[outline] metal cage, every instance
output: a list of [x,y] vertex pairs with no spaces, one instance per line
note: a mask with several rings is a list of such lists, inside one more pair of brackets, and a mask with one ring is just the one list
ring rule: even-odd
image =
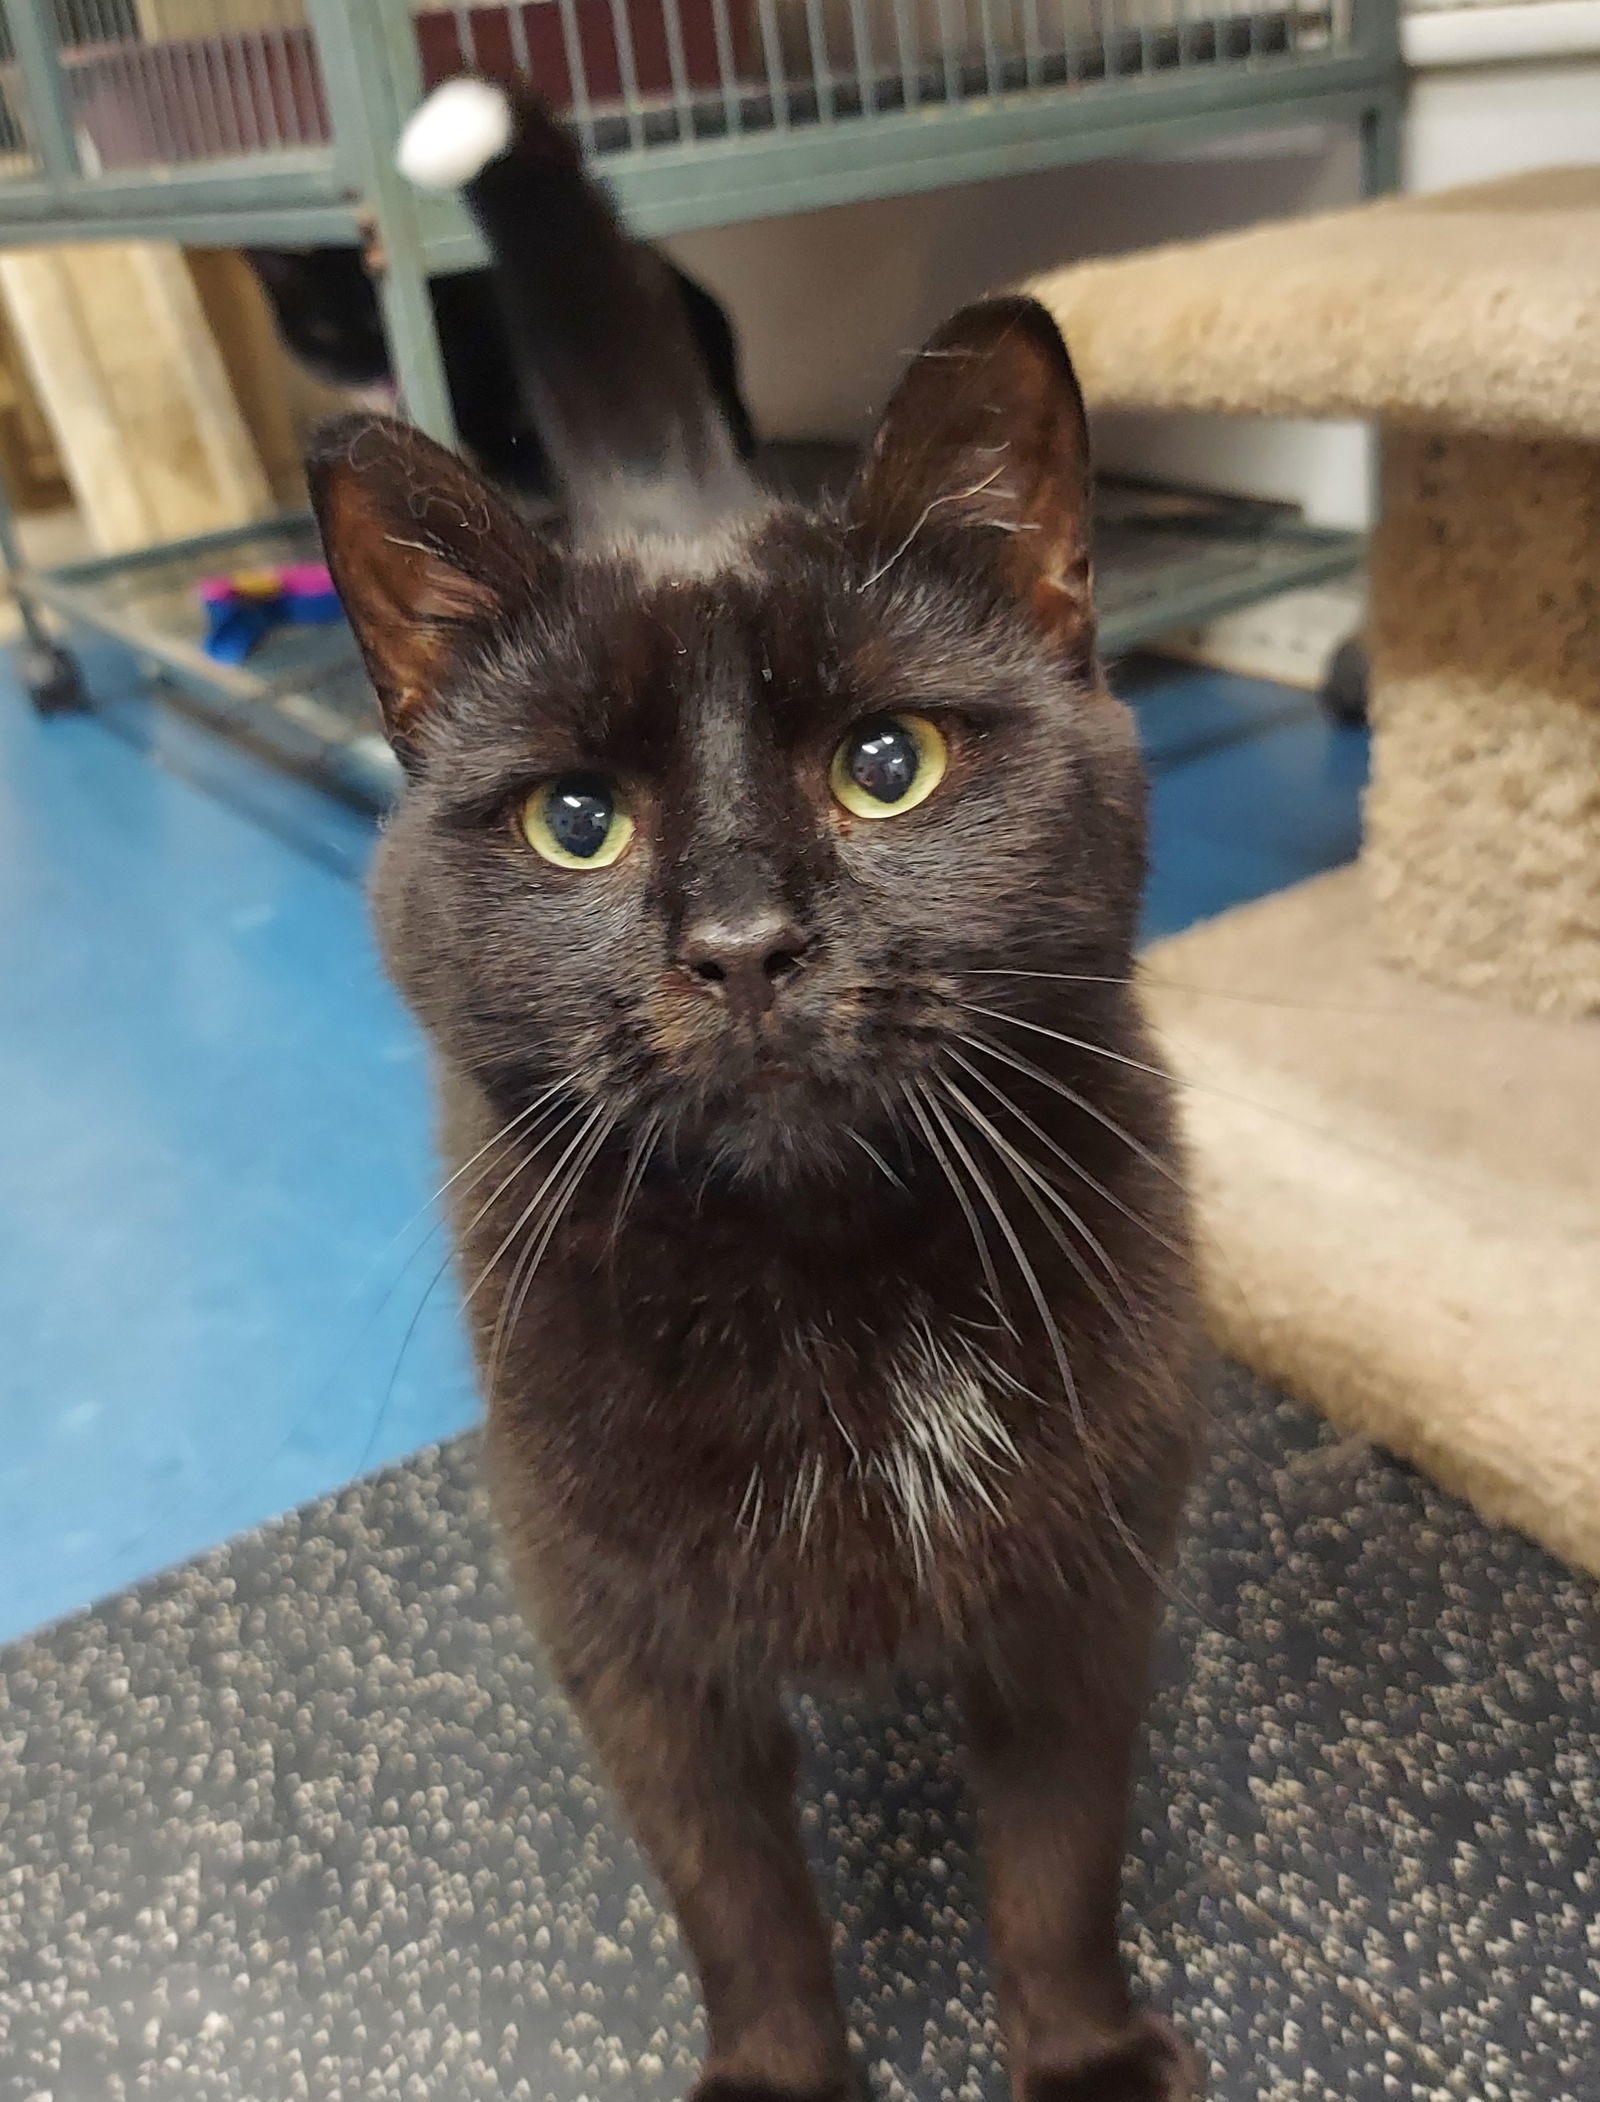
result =
[[[464,69],[525,72],[572,120],[638,232],[657,235],[1181,144],[1262,125],[1321,120],[1360,128],[1369,190],[1393,182],[1401,88],[1394,0],[513,0],[443,5],[433,0],[4,0],[0,18],[0,244],[124,237],[213,245],[350,241],[374,221],[387,259],[382,291],[394,360],[410,413],[438,436],[452,434],[426,279],[481,260],[475,234],[453,201],[412,194],[392,169],[398,128],[430,84]],[[199,651],[186,582],[219,542],[109,559],[44,576],[20,564],[7,518],[0,530],[36,654],[46,646],[39,604],[130,639],[202,705],[248,716],[326,754],[334,775],[386,785],[366,695],[349,656],[275,650],[226,678]],[[1116,647],[1349,563],[1353,542],[1307,533],[1261,506],[1146,507],[1124,491],[1105,536],[1110,641]],[[228,537],[256,556],[307,548],[305,520]]]

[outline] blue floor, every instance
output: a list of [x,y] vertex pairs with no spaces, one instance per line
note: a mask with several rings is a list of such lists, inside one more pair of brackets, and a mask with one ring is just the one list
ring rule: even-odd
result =
[[[367,821],[145,704],[125,660],[107,648],[89,656],[103,715],[41,723],[15,689],[0,685],[0,1564],[0,1641],[466,1424],[475,1407],[446,1279],[423,1301],[444,1254],[427,1207],[433,1184],[426,1078],[418,1040],[377,972],[359,887],[372,836]],[[1153,664],[1130,667],[1118,683],[1139,712],[1154,777],[1154,858],[1146,931],[1158,936],[1353,855],[1366,740],[1324,727],[1308,697],[1268,685]]]

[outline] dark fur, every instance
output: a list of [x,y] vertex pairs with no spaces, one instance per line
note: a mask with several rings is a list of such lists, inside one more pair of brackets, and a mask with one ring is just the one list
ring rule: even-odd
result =
[[[430,292],[456,427],[465,450],[497,484],[525,498],[549,500],[559,491],[534,409],[527,402],[501,299],[489,269],[475,269],[432,279]],[[355,390],[394,386],[376,287],[358,248],[329,246],[305,250],[255,248],[246,252],[268,296],[285,348],[312,376],[330,385]],[[742,457],[754,451],[754,430],[741,389],[737,338],[725,309],[704,286],[651,251],[645,251],[676,291],[716,402]]]
[[576,530],[609,523],[661,523],[660,491],[670,490],[672,523],[706,522],[739,502],[749,483],[741,463],[753,448],[736,384],[717,386],[718,359],[708,353],[698,308],[682,293],[686,281],[650,247],[627,238],[606,192],[588,174],[575,139],[548,119],[532,92],[514,83],[501,87],[520,114],[509,149],[486,165],[462,192],[495,261],[495,284],[524,389]]
[[[1144,791],[1130,722],[1096,675],[1087,565],[1087,474],[1082,406],[1052,323],[1024,300],[959,315],[911,368],[841,514],[740,506],[720,535],[679,549],[593,531],[565,550],[540,540],[468,472],[401,426],[353,419],[330,430],[312,466],[328,550],[411,780],[382,849],[375,903],[388,965],[434,1042],[451,1165],[488,1151],[454,1192],[460,1260],[489,1406],[488,1477],[531,1616],[674,1903],[701,1975],[711,2044],[699,2102],[842,2102],[850,2083],[828,1945],[795,1830],[780,1681],[879,1679],[904,1666],[949,1669],[962,1687],[986,1846],[1000,2005],[1020,2102],[1181,2102],[1195,2091],[1191,2054],[1162,2023],[1131,2008],[1116,1941],[1126,1787],[1160,1585],[1190,1462],[1194,1334],[1169,1101],[1128,988],[1143,866]],[[932,1340],[972,1371],[1012,1450],[955,1487],[920,1551],[889,1462],[906,1448],[906,1378]],[[938,719],[950,743],[948,778],[919,810],[881,822],[850,819],[829,795],[828,757],[853,721],[908,708]],[[513,814],[537,780],[572,767],[601,768],[629,785],[639,836],[614,868],[573,873],[542,863],[518,837]],[[946,1076],[1022,1148],[1077,1216],[1059,1237],[948,1092]],[[561,1129],[525,1138],[509,1124],[553,1084]],[[910,1105],[921,1087],[952,1117],[943,1163]],[[1034,1127],[983,1095],[952,1055],[989,1074]],[[1031,1079],[966,1041],[975,1034],[1038,1069]],[[1030,1021],[1132,1064],[1015,1027]]]

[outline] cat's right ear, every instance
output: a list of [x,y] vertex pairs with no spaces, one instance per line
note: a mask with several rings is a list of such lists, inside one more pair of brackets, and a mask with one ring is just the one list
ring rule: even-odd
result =
[[555,558],[504,499],[454,455],[410,426],[388,418],[362,414],[337,418],[319,432],[307,461],[308,483],[329,569],[378,696],[390,741],[404,764],[415,765],[425,718],[446,679],[473,647],[540,592]]

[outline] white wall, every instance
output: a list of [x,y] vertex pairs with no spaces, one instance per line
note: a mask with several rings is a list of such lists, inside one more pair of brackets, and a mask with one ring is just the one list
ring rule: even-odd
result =
[[958,304],[1055,264],[1336,201],[1353,192],[1353,161],[1337,167],[1321,152],[1322,134],[1278,135],[1272,153],[1249,161],[1210,160],[1175,166],[1126,161],[1060,170],[678,237],[669,244],[684,265],[730,300],[742,334],[756,410],[766,426],[784,436],[836,436],[857,430],[911,349]]
[[1546,166],[1600,163],[1600,55],[1549,62],[1482,66],[1426,72],[1416,77],[1408,126],[1406,179],[1413,190],[1430,191]]
[[[772,436],[861,436],[908,352],[959,303],[1059,263],[1347,203],[1358,195],[1355,147],[1349,136],[1313,131],[1274,134],[1179,158],[1100,164],[680,237],[670,248],[727,300],[740,328],[756,417]],[[1540,165],[1600,160],[1600,57],[1423,74],[1415,80],[1408,130],[1408,183],[1429,190]],[[1361,523],[1366,515],[1368,480],[1365,434],[1350,426],[1260,424],[1216,418],[1104,418],[1097,443],[1103,464],[1300,502],[1320,523]]]

